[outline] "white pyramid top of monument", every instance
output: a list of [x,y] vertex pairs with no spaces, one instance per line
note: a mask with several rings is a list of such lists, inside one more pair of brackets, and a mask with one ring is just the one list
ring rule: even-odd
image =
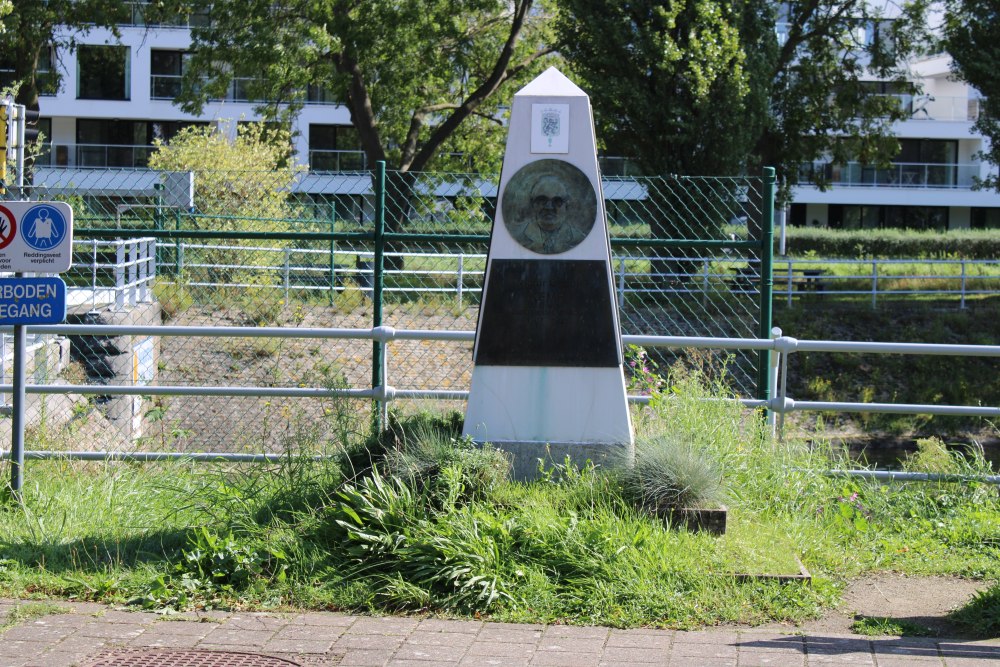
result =
[[559,71],[556,67],[552,66],[515,93],[515,96],[546,96],[587,97],[586,93]]

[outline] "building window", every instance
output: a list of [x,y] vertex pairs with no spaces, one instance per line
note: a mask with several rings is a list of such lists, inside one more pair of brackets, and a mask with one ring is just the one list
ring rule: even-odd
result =
[[310,165],[313,170],[322,171],[356,171],[366,169],[365,160],[357,130],[351,125],[338,125],[310,124],[309,129],[309,145]]
[[[42,48],[39,54],[38,65],[36,71],[36,83],[39,95],[46,96],[56,95],[58,91],[58,83],[53,63],[55,62],[54,48],[50,46]],[[8,52],[0,52],[0,88],[8,88],[17,82],[15,63],[12,54]]]
[[82,45],[78,49],[78,99],[123,100],[130,100],[130,48],[125,46],[104,46]]
[[971,225],[972,229],[1000,229],[1000,208],[973,207],[971,210]]
[[174,50],[159,50],[153,49],[151,53],[151,80],[150,93],[151,99],[165,99],[170,100],[174,99],[180,94],[182,78],[188,56],[185,52]]

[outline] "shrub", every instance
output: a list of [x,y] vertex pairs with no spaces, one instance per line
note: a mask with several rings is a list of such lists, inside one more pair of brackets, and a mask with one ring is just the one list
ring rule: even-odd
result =
[[794,256],[812,255],[824,258],[840,257],[845,258],[905,258],[928,259],[956,258],[975,259],[995,259],[1000,253],[1000,235],[992,230],[954,230],[946,232],[890,229],[878,230],[838,230],[792,227],[787,231],[789,253]]
[[418,489],[429,491],[433,497],[453,492],[458,494],[457,501],[481,497],[507,479],[511,468],[511,459],[503,452],[487,445],[479,446],[469,438],[456,438],[444,431],[424,427],[407,439],[403,448],[389,451],[386,455],[384,467],[389,475],[408,480]]
[[706,507],[719,505],[724,497],[721,473],[715,460],[703,449],[669,435],[661,435],[648,438],[641,438],[636,442],[634,465],[622,474],[625,494],[646,510],[659,515],[685,507]]

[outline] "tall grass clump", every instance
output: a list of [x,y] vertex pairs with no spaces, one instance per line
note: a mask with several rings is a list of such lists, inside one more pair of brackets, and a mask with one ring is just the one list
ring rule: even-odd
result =
[[639,438],[635,444],[635,458],[633,464],[623,470],[624,491],[635,500],[639,506],[657,516],[665,516],[676,510],[692,507],[717,507],[723,503],[724,495],[721,472],[717,464],[707,452],[670,434],[661,434],[656,436]]

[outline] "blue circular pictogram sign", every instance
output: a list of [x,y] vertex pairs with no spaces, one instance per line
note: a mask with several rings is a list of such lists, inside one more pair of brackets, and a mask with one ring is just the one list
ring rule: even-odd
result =
[[31,208],[23,215],[19,225],[25,243],[35,250],[49,250],[58,246],[65,239],[67,232],[67,223],[64,217],[57,208],[44,204],[40,204]]

